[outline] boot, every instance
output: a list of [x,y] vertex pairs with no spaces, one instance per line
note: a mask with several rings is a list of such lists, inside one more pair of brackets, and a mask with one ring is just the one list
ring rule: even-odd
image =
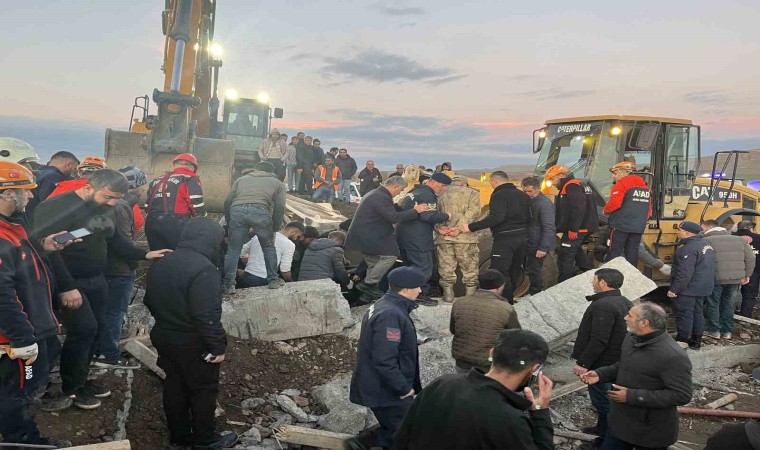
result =
[[691,339],[689,340],[688,345],[689,349],[695,350],[699,350],[701,347],[701,343],[703,335],[699,334],[701,335],[692,335]]
[[443,302],[451,303],[453,302],[455,297],[454,295],[454,291],[452,286],[444,286],[446,287],[442,287],[443,291],[443,299],[442,297]]
[[466,286],[466,296],[470,296],[475,294],[477,292],[478,288],[478,286]]

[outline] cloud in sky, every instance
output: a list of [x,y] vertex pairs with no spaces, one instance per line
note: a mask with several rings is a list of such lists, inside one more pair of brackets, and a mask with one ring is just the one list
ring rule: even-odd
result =
[[418,7],[388,5],[388,2],[381,1],[371,5],[370,8],[379,12],[384,15],[397,17],[400,16],[405,16],[422,15],[428,13],[425,9]]
[[539,100],[566,99],[569,98],[592,95],[596,93],[596,90],[568,90],[560,88],[553,88],[549,89],[524,92],[519,95],[530,97],[533,97]]
[[687,93],[683,95],[683,100],[687,102],[704,104],[709,105],[717,105],[730,103],[729,97],[723,92],[719,90],[706,90],[704,91],[696,91]]
[[322,73],[330,79],[337,78],[347,81],[354,80],[361,80],[379,83],[416,81],[434,85],[451,82],[463,78],[466,74],[456,74],[453,69],[447,68],[426,67],[421,63],[401,55],[393,54],[375,49],[367,49],[353,56],[343,58],[337,57],[324,57],[325,65],[322,69]]

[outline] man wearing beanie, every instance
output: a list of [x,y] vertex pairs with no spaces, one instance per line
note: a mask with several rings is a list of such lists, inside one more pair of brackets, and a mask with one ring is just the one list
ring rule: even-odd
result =
[[705,297],[712,294],[714,286],[714,251],[710,244],[699,235],[701,228],[699,224],[689,221],[683,221],[676,232],[681,244],[676,252],[671,273],[671,283],[667,296],[672,299],[672,307],[676,321],[677,334],[676,341],[686,343],[692,350],[698,350],[701,346],[701,342],[704,329],[704,305]]
[[[438,211],[437,206],[437,196],[443,193],[452,181],[448,175],[439,172],[434,174],[425,184],[418,185],[408,193],[399,204],[401,211],[411,210],[417,204],[428,204],[428,210],[419,214],[418,219],[399,223],[397,227],[397,238],[402,258],[406,265],[418,268],[425,276],[425,284],[429,280],[433,272],[435,245],[433,237],[434,226],[449,219],[449,215]],[[418,300],[423,304],[434,305],[438,303],[431,299],[427,294],[425,285],[422,294]]]
[[525,261],[527,245],[527,229],[531,219],[531,209],[530,197],[513,184],[508,182],[508,175],[502,171],[496,171],[491,174],[489,183],[494,189],[490,199],[488,216],[478,221],[463,225],[462,232],[475,232],[489,227],[493,236],[493,243],[491,253],[491,267],[505,275],[507,282],[503,295],[507,298],[509,302],[513,302],[515,289]]
[[454,336],[452,346],[452,356],[456,361],[455,370],[459,373],[468,373],[472,367],[476,367],[487,373],[490,366],[488,353],[490,349],[494,347],[500,333],[506,329],[521,329],[515,310],[501,294],[504,289],[506,282],[505,276],[495,269],[488,269],[478,276],[479,289],[473,294],[457,299],[454,303],[451,314],[450,331]]
[[393,448],[393,435],[413,401],[415,395],[421,390],[416,329],[409,315],[416,306],[415,300],[420,292],[420,288],[426,281],[425,275],[418,269],[411,267],[399,267],[388,273],[389,291],[370,307],[363,318],[357,353],[357,361],[350,388],[350,401],[370,408],[381,426],[370,433],[350,440],[349,445],[357,446],[347,448],[361,448],[357,444],[381,447],[385,449]]

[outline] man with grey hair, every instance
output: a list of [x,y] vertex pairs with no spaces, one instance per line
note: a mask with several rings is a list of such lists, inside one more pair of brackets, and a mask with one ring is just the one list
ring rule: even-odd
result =
[[581,379],[588,384],[612,382],[612,389],[608,394],[611,401],[608,422],[609,427],[602,448],[608,450],[643,448],[666,448],[677,441],[679,422],[677,406],[687,404],[692,398],[691,363],[685,352],[666,331],[667,315],[662,307],[648,302],[639,302],[633,306],[625,317],[628,333],[622,344],[620,361],[612,365],[589,371],[581,375]]
[[393,200],[409,184],[401,177],[391,177],[380,187],[372,190],[363,197],[356,211],[348,231],[346,242],[346,248],[361,252],[367,265],[367,276],[355,287],[363,293],[362,298],[364,302],[370,302],[380,298],[383,294],[376,285],[392,267],[400,253],[395,234],[394,224],[417,219],[419,214],[428,210],[428,204],[415,204],[413,208],[403,211],[399,211]]

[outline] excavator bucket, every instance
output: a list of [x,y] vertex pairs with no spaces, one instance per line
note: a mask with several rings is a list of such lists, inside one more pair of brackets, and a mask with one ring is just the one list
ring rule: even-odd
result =
[[[198,171],[203,188],[205,205],[209,212],[223,212],[224,201],[231,188],[235,152],[233,141],[227,140],[200,138],[195,138],[188,152],[196,156],[199,162],[199,167]],[[147,134],[121,131],[107,129],[105,136],[105,156],[108,166],[116,169],[126,166],[131,165],[141,168],[146,174],[149,180],[161,176],[172,168],[172,161],[176,154],[172,153],[156,153],[151,150],[151,135]]]

